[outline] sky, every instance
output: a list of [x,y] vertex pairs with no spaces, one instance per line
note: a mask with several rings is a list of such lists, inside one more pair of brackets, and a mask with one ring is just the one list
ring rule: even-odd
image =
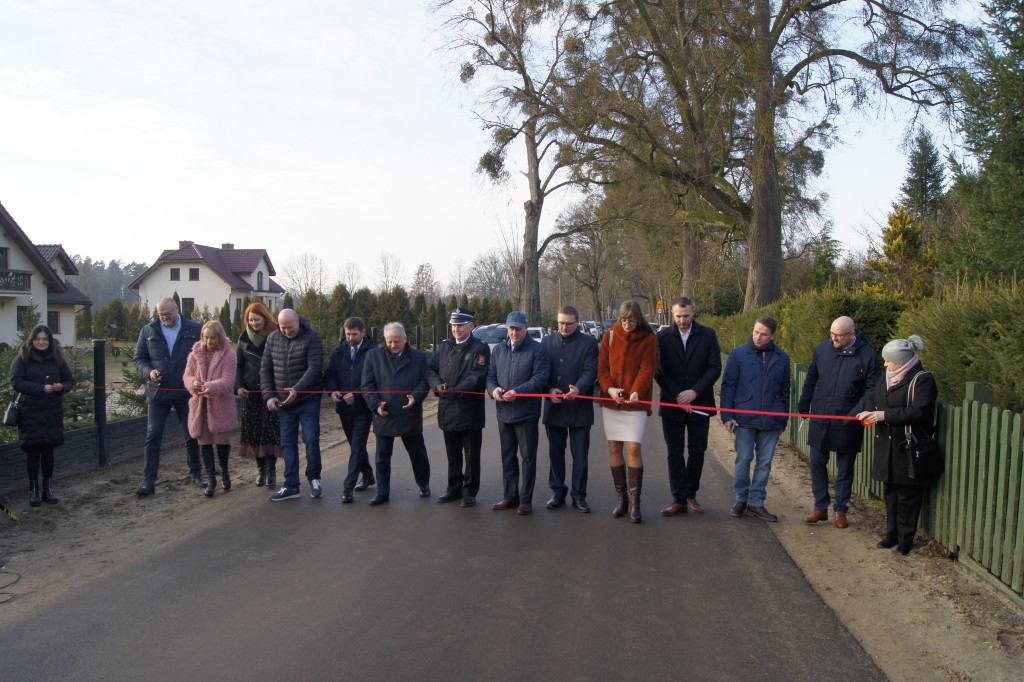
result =
[[[474,92],[458,82],[457,58],[442,49],[440,21],[421,0],[373,3],[339,0],[179,0],[170,4],[135,0],[0,0],[0,200],[35,243],[61,243],[69,254],[149,263],[184,239],[215,246],[229,241],[239,248],[266,248],[279,274],[299,253],[315,252],[334,273],[350,261],[359,264],[365,284],[372,286],[381,252],[397,255],[408,282],[419,264],[429,262],[443,283],[459,258],[467,265],[521,227],[525,190],[518,181],[496,186],[474,171],[488,140],[474,115]],[[840,132],[845,144],[830,152],[827,173],[815,186],[832,197],[826,211],[835,224],[833,236],[850,249],[864,249],[864,233],[878,233],[906,171],[905,123],[895,114],[847,119]],[[562,195],[546,202],[541,234],[551,231],[559,210],[573,199]]]

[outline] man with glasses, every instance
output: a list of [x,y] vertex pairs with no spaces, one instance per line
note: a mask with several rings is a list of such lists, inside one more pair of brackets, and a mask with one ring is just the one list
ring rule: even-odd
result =
[[[593,400],[574,399],[581,395],[590,395],[597,378],[599,351],[599,344],[595,338],[581,330],[578,311],[572,306],[564,306],[557,313],[558,331],[544,337],[541,342],[547,352],[550,365],[549,389],[550,398],[544,401],[543,418],[549,445],[549,485],[553,492],[552,498],[547,502],[546,509],[556,509],[565,505],[565,496],[571,492],[572,507],[582,513],[589,513],[590,508],[586,500],[590,432],[594,422]],[[572,454],[572,491],[565,484],[565,453],[567,440]]]
[[[880,364],[877,354],[867,343],[863,335],[858,333],[853,318],[841,316],[832,323],[829,336],[816,347],[806,373],[798,408],[800,414],[840,415],[854,416],[865,409],[872,391],[880,376]],[[835,452],[837,469],[834,507],[836,528],[845,528],[849,525],[846,515],[851,491],[855,458],[862,445],[864,429],[858,421],[811,418],[808,433],[814,510],[804,521],[811,524],[827,520],[830,500],[827,466],[831,452]]]
[[144,481],[136,491],[139,496],[154,494],[165,424],[171,410],[175,411],[185,440],[187,461],[192,483],[204,489],[207,485],[201,474],[199,444],[188,432],[189,394],[184,386],[183,378],[188,356],[194,344],[200,340],[201,327],[197,322],[180,317],[177,305],[172,298],[164,297],[157,302],[157,320],[141,328],[133,360],[135,367],[147,380],[147,427],[144,462]]

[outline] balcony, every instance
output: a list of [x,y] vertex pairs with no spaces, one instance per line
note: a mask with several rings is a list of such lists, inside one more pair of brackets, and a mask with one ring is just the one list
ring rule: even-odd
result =
[[32,271],[4,270],[0,270],[0,292],[27,293],[31,291],[31,281]]

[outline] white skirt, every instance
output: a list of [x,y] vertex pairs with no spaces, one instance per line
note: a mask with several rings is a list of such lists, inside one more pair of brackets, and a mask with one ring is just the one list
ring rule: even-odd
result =
[[637,411],[623,411],[602,407],[602,414],[605,433],[607,441],[628,442],[642,443],[648,416],[645,410]]

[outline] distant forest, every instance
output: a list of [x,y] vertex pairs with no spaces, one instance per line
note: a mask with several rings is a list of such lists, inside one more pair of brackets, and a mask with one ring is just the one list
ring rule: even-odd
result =
[[83,257],[76,254],[71,257],[80,273],[73,283],[79,289],[89,296],[93,303],[94,310],[100,308],[117,299],[128,305],[137,300],[137,296],[128,289],[128,285],[149,267],[144,263],[131,262],[125,263],[116,259],[106,262],[101,260],[93,261],[89,256]]

